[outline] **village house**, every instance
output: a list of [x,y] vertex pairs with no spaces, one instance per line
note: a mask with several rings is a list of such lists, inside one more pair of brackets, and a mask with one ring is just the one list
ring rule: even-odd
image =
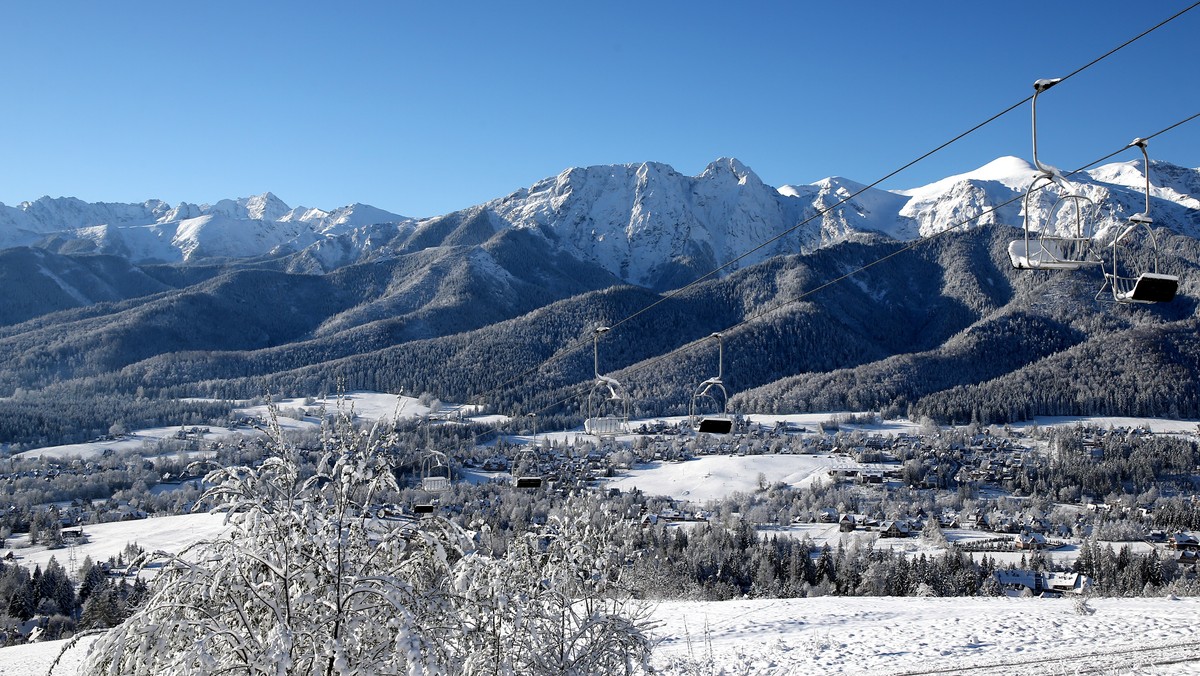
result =
[[1045,536],[1040,533],[1032,532],[1026,532],[1016,536],[1014,540],[1014,547],[1018,550],[1040,550],[1045,548],[1047,543]]
[[1002,588],[1011,592],[1023,593],[1027,591],[1035,595],[1046,594],[1081,594],[1091,587],[1091,580],[1085,575],[1078,573],[1041,572],[1018,569],[995,571],[993,575]]
[[881,523],[879,531],[881,538],[899,538],[910,537],[912,534],[912,530],[908,522],[900,520],[894,521],[885,521]]
[[1196,550],[1200,549],[1200,541],[1194,536],[1187,533],[1178,532],[1170,534],[1167,538],[1168,547],[1178,550]]

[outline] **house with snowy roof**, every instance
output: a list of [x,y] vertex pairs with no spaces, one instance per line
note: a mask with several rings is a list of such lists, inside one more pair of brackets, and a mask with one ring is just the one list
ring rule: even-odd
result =
[[1081,594],[1091,587],[1091,580],[1085,575],[1078,573],[1044,572],[1019,569],[1002,569],[994,572],[993,576],[1004,589],[1013,592],[1022,593],[1027,590],[1033,594]]
[[1025,532],[1016,536],[1014,540],[1014,547],[1019,550],[1036,550],[1045,549],[1047,542],[1045,536],[1040,533],[1032,532]]
[[1188,533],[1177,532],[1169,535],[1167,539],[1168,544],[1171,548],[1179,550],[1186,549],[1192,549],[1190,550],[1200,549],[1200,541],[1194,536]]

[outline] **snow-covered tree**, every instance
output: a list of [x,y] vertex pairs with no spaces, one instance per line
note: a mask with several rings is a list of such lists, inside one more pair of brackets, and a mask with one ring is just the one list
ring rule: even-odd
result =
[[529,533],[511,546],[501,560],[474,553],[457,563],[452,588],[457,600],[462,631],[455,649],[462,653],[462,674],[634,674],[647,672],[650,643],[646,631],[647,606],[631,599],[621,584],[619,571],[623,568],[617,529],[622,526],[591,518],[597,515],[570,508],[554,516],[544,530]]
[[502,558],[476,551],[472,536],[446,519],[397,520],[379,517],[376,502],[398,490],[388,459],[391,439],[384,425],[366,431],[355,428],[346,415],[326,423],[322,458],[312,476],[302,476],[299,454],[274,422],[269,430],[275,452],[256,467],[232,467],[209,473],[206,499],[228,514],[229,531],[219,537],[198,543],[177,554],[155,553],[142,558],[140,566],[158,558],[162,565],[148,598],[130,618],[92,643],[84,672],[115,674],[540,674],[643,673],[650,650],[641,617],[619,589],[619,541],[611,524],[582,508],[558,516],[549,526],[508,547]]
[[431,628],[445,616],[438,593],[431,593],[447,575],[465,535],[443,520],[420,526],[375,518],[369,508],[375,495],[397,486],[382,449],[388,439],[377,430],[359,431],[343,416],[326,429],[324,455],[314,476],[302,478],[297,454],[275,423],[270,430],[277,453],[257,467],[225,468],[209,474],[206,481],[215,485],[205,494],[227,512],[230,529],[223,536],[195,544],[177,555],[156,554],[163,564],[149,598],[135,614],[95,642],[85,667],[88,673],[133,674],[209,674],[213,673],[280,674],[418,673],[445,663],[440,641]]

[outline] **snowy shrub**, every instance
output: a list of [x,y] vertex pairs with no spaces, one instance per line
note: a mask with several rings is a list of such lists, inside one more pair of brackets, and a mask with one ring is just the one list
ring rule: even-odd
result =
[[431,634],[430,623],[439,624],[444,612],[440,595],[430,592],[448,573],[464,535],[443,521],[430,520],[427,527],[415,528],[373,518],[368,511],[373,495],[397,487],[381,451],[386,438],[375,432],[355,431],[344,417],[326,430],[324,456],[314,477],[301,478],[298,459],[276,424],[270,427],[277,453],[255,468],[237,467],[214,471],[205,480],[214,486],[206,495],[224,508],[232,528],[222,537],[198,543],[177,555],[150,555],[163,563],[150,596],[134,616],[93,643],[85,668],[88,673],[129,674],[205,674],[224,672],[252,674],[417,673],[441,663],[441,638]]
[[463,674],[631,674],[647,672],[651,644],[645,630],[649,607],[630,598],[620,585],[619,541],[611,524],[593,525],[588,514],[576,512],[556,515],[542,532],[527,533],[519,542],[511,544],[502,560],[478,554],[469,555],[456,565],[453,591],[459,599],[459,616],[462,626]]
[[475,553],[470,535],[446,519],[394,520],[373,517],[377,497],[398,491],[388,458],[389,435],[355,429],[344,414],[325,426],[323,456],[312,477],[301,476],[299,456],[274,422],[269,429],[275,451],[257,467],[232,467],[208,474],[206,499],[226,513],[230,528],[223,536],[196,544],[177,554],[146,554],[136,565],[162,564],[147,600],[122,624],[97,639],[91,647],[83,672],[99,674],[528,674],[644,673],[651,648],[641,618],[620,590],[618,549],[612,526],[600,528],[584,510],[558,516],[545,530],[510,545],[504,558]]

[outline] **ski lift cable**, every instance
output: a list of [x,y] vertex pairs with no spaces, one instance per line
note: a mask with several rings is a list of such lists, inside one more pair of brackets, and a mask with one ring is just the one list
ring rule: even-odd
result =
[[[852,193],[834,204],[818,210],[811,216],[748,250],[681,287],[671,291],[660,298],[617,321],[609,324],[607,328],[614,329],[674,298],[757,252],[789,235],[805,225],[843,206],[858,196],[905,171],[1029,102],[1034,96],[1029,95],[1006,108]],[[570,343],[553,355],[494,386],[468,398],[469,402],[478,403],[491,394],[502,390],[558,360],[584,347],[592,341],[592,336]],[[1193,3],[1058,79],[1059,84],[1087,70],[1182,16],[1200,5],[1200,0]],[[1067,175],[1068,176],[1118,154],[1127,148],[1122,149]],[[1155,136],[1191,120],[1194,116],[1158,132]],[[962,224],[957,224],[947,229],[953,229]],[[901,249],[897,254],[908,249]]]
[[[719,333],[725,333],[761,318],[788,305],[802,301],[811,295],[845,281],[851,277],[907,252],[980,219],[1024,198],[1024,192],[1018,194],[975,215],[962,220],[904,246],[844,274],[787,300],[783,300],[763,310],[759,311],[726,329],[722,329]],[[709,336],[704,336],[636,366],[636,370],[651,369],[662,362],[695,348],[707,341]],[[1070,177],[1106,161],[1135,146],[1130,143],[1065,174]],[[1140,139],[1150,140],[1200,117],[1200,113],[1195,113],[1171,125]],[[578,395],[569,395],[563,399],[537,409],[534,414],[544,413],[569,401],[576,399]],[[1045,184],[1036,190],[1045,190],[1050,184]]]
[[[611,330],[702,282],[749,256],[778,241],[814,220],[846,204],[858,196],[908,169],[1032,100],[1032,94],[1019,101],[878,179],[854,192],[832,205],[746,251],[722,265],[717,267],[688,284],[665,295],[661,299],[608,326]],[[1200,5],[1198,1],[1110,50],[1064,76],[1055,80],[1054,84],[1060,84],[1088,69]]]
[[[788,299],[777,302],[747,317],[720,332],[725,333],[748,324],[792,304],[800,302],[821,291],[842,282],[855,275],[941,237],[1023,198],[1024,194],[1017,194],[1012,198],[988,208],[977,215],[960,220],[939,231],[914,241],[857,268]],[[705,343],[709,337],[705,336],[680,346],[671,351],[625,369],[626,372],[647,370]],[[1115,151],[1069,172],[1065,176],[1075,175],[1116,156],[1135,145],[1128,144]],[[1147,141],[1200,117],[1200,111],[1140,140]],[[579,395],[572,395],[536,410],[540,413],[575,399]],[[1047,189],[1047,183],[1035,190]]]

